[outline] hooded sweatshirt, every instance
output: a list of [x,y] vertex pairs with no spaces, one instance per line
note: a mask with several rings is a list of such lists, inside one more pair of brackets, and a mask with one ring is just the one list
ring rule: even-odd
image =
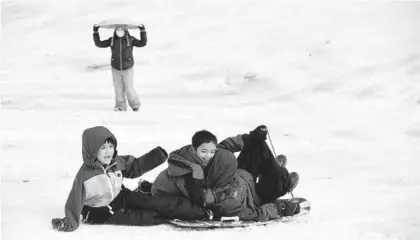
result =
[[138,47],[144,47],[147,42],[147,36],[145,31],[141,31],[140,35],[141,39],[140,41],[134,37],[130,36],[130,35],[127,29],[125,29],[125,35],[121,38],[116,35],[116,31],[114,31],[113,37],[103,41],[100,40],[99,33],[96,32],[92,35],[96,46],[102,48],[111,47],[111,64],[112,68],[119,70],[125,70],[130,68],[134,66],[133,50],[133,46]]
[[77,229],[79,225],[81,212],[84,205],[91,207],[99,207],[108,206],[111,201],[118,195],[121,190],[123,177],[132,178],[136,178],[140,176],[164,162],[166,158],[160,147],[158,147],[138,158],[131,156],[118,156],[116,149],[113,159],[106,168],[97,159],[97,153],[100,147],[104,144],[106,139],[110,138],[114,138],[116,143],[115,136],[105,127],[99,126],[91,128],[85,130],[82,136],[82,151],[83,163],[76,176],[65,206],[65,215],[70,225],[69,231],[73,231]]

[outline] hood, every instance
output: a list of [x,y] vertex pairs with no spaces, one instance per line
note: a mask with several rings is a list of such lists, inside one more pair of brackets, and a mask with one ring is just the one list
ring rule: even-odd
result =
[[[124,29],[125,33],[123,37],[125,37],[129,36],[129,32],[125,27]],[[116,28],[115,28],[113,36],[115,37],[113,38],[119,38],[116,34]]]
[[192,173],[193,178],[198,179],[205,179],[207,187],[220,187],[225,185],[231,179],[238,169],[237,161],[234,154],[224,149],[218,149],[210,163],[209,163],[205,169],[199,164],[199,160],[191,145],[188,145],[171,153],[168,160],[168,174],[174,177],[183,176]]
[[[102,126],[98,126],[91,128],[87,129],[83,132],[82,139],[82,152],[83,160],[85,164],[90,166],[94,166],[97,158],[97,152],[99,149],[101,145],[103,145],[106,139],[111,137],[115,139],[115,142],[117,142],[114,135],[106,128]],[[116,145],[115,148],[116,150]]]
[[114,44],[115,39],[119,39],[121,40],[125,39],[126,41],[126,45],[129,46],[130,46],[130,40],[129,42],[130,36],[129,32],[125,27],[124,29],[125,33],[123,37],[121,37],[121,38],[116,35],[116,28],[114,31],[113,38],[112,36],[111,42],[111,46],[115,45]]
[[202,167],[199,163],[200,161],[194,152],[192,145],[187,145],[171,153],[170,154],[168,160],[168,175],[176,177],[186,175],[192,172],[193,178],[198,179],[204,179],[204,172]]

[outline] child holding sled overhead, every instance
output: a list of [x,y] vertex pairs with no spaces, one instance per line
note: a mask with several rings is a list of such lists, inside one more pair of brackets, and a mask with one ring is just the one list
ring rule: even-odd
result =
[[[185,196],[195,204],[212,210],[216,219],[225,216],[238,216],[242,220],[265,221],[282,216],[289,216],[299,212],[299,205],[293,202],[277,199],[296,187],[298,180],[298,175],[287,171],[284,166],[278,164],[265,143],[266,130],[265,126],[260,126],[248,134],[239,135],[225,140],[218,144],[217,139],[212,133],[205,130],[196,132],[192,138],[192,143],[173,152],[169,156],[167,169],[161,172],[155,180],[151,188],[152,194],[156,196]],[[233,153],[237,151],[242,151],[237,160]],[[260,181],[256,184],[256,177],[260,177]]]
[[104,48],[111,47],[111,62],[113,81],[115,93],[115,111],[127,111],[126,98],[127,97],[128,102],[133,111],[138,111],[140,107],[140,102],[137,94],[134,88],[133,79],[133,68],[134,64],[133,51],[133,47],[144,47],[147,42],[147,37],[144,25],[139,25],[140,35],[141,39],[139,40],[129,34],[129,30],[121,26],[115,28],[114,35],[106,40],[101,41],[98,31],[100,25],[93,25],[93,36],[94,42],[97,47]]
[[179,198],[154,196],[140,192],[134,192],[123,187],[123,178],[137,178],[166,161],[167,153],[163,148],[157,147],[138,158],[129,155],[121,156],[117,154],[117,139],[106,127],[98,126],[84,130],[82,138],[82,151],[83,163],[75,178],[65,205],[65,217],[52,219],[53,228],[60,231],[74,231],[79,227],[81,215],[84,223],[95,224],[134,225],[152,225],[164,222],[166,218],[178,218],[187,220],[206,217],[207,212],[203,209],[194,205],[186,198]]

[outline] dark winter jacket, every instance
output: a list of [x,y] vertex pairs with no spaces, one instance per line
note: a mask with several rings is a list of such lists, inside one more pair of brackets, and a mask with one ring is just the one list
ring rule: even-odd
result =
[[82,137],[82,148],[83,164],[78,172],[76,176],[65,206],[65,215],[70,225],[69,231],[73,231],[77,229],[79,225],[79,221],[83,206],[94,207],[101,207],[108,206],[114,198],[121,192],[123,177],[131,178],[135,178],[139,177],[150,170],[163,163],[167,159],[160,146],[138,158],[131,156],[118,156],[115,149],[114,158],[108,166],[104,167],[97,159],[97,152],[106,139],[111,137],[115,138],[113,134],[105,127],[99,126],[91,128],[85,130]]
[[[184,196],[188,197],[196,204],[207,207],[214,212],[216,217],[229,216],[238,216],[243,220],[254,220],[265,221],[277,217],[277,207],[272,203],[261,206],[261,202],[256,193],[254,180],[250,174],[243,170],[238,170],[237,161],[231,149],[224,148],[224,145],[220,145],[210,163],[203,169],[198,162],[197,157],[192,146],[189,145],[171,153],[168,160],[169,165],[167,169],[161,172],[155,180],[152,187],[152,194],[157,195]],[[233,143],[236,147],[243,148],[242,136],[238,136],[224,141],[225,142]]]
[[255,181],[259,177],[259,180],[257,184],[257,193],[263,203],[269,203],[275,201],[280,196],[282,196],[288,192],[290,184],[290,176],[288,171],[277,163],[274,156],[268,146],[266,142],[253,138],[252,134],[243,134],[241,138],[243,144],[236,144],[241,141],[231,141],[231,139],[227,139],[218,145],[233,152],[240,152],[238,158],[238,167],[242,169],[246,169],[252,176]]
[[130,36],[128,30],[125,30],[125,35],[121,38],[117,36],[115,30],[113,37],[103,41],[100,40],[99,33],[96,32],[92,35],[96,46],[102,48],[111,47],[111,53],[112,51],[111,60],[111,64],[112,68],[119,70],[124,70],[133,67],[134,63],[133,52],[133,48],[134,46],[138,47],[142,47],[146,45],[147,41],[147,36],[145,31],[141,31],[140,38],[141,36],[141,40],[139,40],[134,37]]

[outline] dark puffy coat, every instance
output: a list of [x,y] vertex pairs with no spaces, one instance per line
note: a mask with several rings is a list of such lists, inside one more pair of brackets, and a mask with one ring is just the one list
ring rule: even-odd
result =
[[134,37],[130,36],[128,30],[125,30],[125,35],[121,38],[117,36],[115,30],[113,37],[103,41],[100,40],[99,33],[96,32],[92,35],[96,46],[102,48],[111,47],[111,64],[112,68],[119,70],[124,70],[133,67],[134,63],[133,52],[133,48],[134,46],[138,47],[142,47],[146,45],[147,41],[147,36],[145,31],[141,31],[140,35],[141,39],[140,41]]

